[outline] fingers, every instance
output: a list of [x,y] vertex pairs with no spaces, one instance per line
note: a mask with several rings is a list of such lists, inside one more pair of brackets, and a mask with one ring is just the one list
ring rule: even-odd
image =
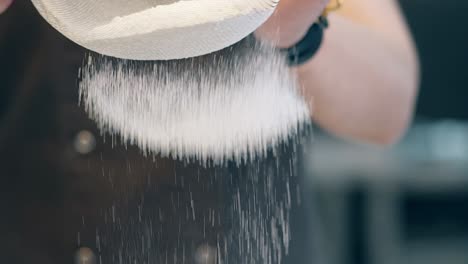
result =
[[289,47],[295,44],[302,38],[309,28],[318,18],[323,11],[329,0],[281,0],[275,12],[269,20],[257,30],[256,35],[259,38],[275,42],[281,47]]
[[13,1],[14,0],[0,0],[0,14],[1,14],[10,6]]

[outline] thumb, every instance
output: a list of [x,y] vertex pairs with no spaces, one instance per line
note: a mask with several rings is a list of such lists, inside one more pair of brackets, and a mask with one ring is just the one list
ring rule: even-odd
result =
[[14,1],[12,0],[0,0],[0,14],[4,12],[11,4]]
[[277,8],[272,16],[255,33],[256,36],[261,39],[276,43],[279,47],[283,48],[292,46],[299,41],[305,34],[309,28],[319,17],[330,0],[281,0]]

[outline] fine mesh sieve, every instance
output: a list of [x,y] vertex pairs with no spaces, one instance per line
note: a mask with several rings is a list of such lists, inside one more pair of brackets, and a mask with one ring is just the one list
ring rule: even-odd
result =
[[31,0],[40,13],[54,28],[73,41],[86,48],[101,54],[118,58],[140,60],[168,60],[194,57],[218,51],[239,41],[251,33],[263,23],[273,12],[279,0],[131,0]]

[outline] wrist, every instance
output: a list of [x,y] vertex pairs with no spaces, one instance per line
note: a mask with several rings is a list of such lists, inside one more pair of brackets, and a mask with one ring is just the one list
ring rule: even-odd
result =
[[262,40],[270,42],[280,48],[286,48],[292,46],[301,40],[306,34],[312,24],[317,21],[325,8],[329,0],[281,0],[278,5],[274,13],[255,33],[256,37]]
[[279,48],[288,48],[294,45],[304,38],[308,31],[310,26],[309,25],[313,24],[313,21],[305,23],[294,23],[290,22],[283,26],[277,26],[274,30],[270,24],[260,27],[255,33],[255,37],[261,40],[269,42]]
[[323,9],[323,11],[319,17],[310,27],[302,38],[298,41],[294,42],[295,43],[286,47],[288,48],[283,48],[280,46],[281,50],[286,54],[290,66],[299,66],[305,63],[314,57],[321,47],[324,37],[324,32],[328,27],[328,14],[341,8],[344,0],[335,0]]

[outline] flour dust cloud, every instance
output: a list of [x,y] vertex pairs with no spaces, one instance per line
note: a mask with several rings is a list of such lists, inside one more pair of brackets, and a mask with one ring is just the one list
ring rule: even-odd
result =
[[120,136],[124,142],[139,146],[145,153],[171,157],[184,160],[194,159],[218,164],[228,160],[242,161],[264,156],[269,148],[276,146],[280,142],[296,135],[302,124],[307,123],[309,119],[309,111],[307,105],[299,94],[295,77],[289,71],[283,55],[270,46],[256,42],[253,38],[247,38],[239,43],[223,50],[209,55],[188,59],[169,61],[148,62],[114,59],[97,55],[90,55],[81,70],[80,94],[81,102],[92,119],[96,121],[101,131]]

